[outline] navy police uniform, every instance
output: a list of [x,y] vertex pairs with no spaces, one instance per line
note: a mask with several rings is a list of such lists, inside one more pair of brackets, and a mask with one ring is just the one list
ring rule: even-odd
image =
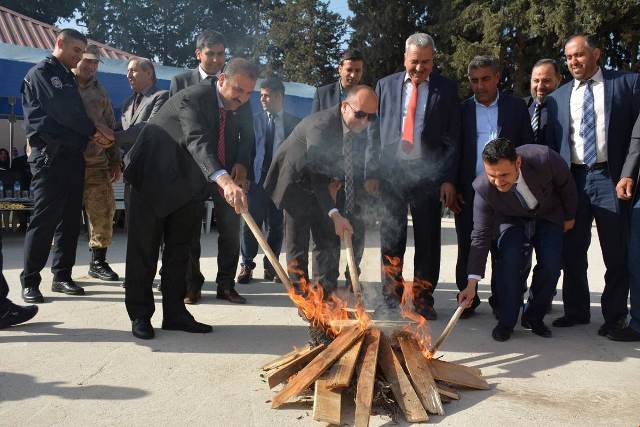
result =
[[[53,251],[52,270],[55,281],[70,281],[75,258],[81,218],[83,182],[85,169],[83,155],[86,145],[96,129],[86,112],[73,74],[55,56],[49,56],[29,70],[22,84],[21,91],[26,133],[31,149],[28,160],[33,175],[32,186],[34,201],[33,214],[26,233],[24,269],[20,276],[23,288],[38,288],[41,280],[40,271],[45,267],[50,250]],[[52,238],[56,239],[51,249]]]

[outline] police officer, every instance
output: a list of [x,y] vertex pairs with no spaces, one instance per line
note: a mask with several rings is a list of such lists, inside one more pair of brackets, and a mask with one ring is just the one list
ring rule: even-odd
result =
[[[115,201],[112,183],[120,178],[121,172],[121,156],[119,147],[115,144],[106,149],[94,142],[90,142],[85,150],[84,157],[86,166],[83,201],[90,225],[90,238],[89,245],[92,255],[88,274],[92,277],[108,281],[118,280],[119,276],[111,268],[106,260],[107,248],[112,244],[113,226],[113,219],[115,211]],[[116,126],[112,105],[107,92],[96,78],[100,56],[99,48],[95,45],[88,45],[78,66],[72,70],[76,77],[80,94],[89,117],[95,123],[101,123],[112,129]]]
[[[49,252],[53,251],[52,270],[53,276],[52,291],[73,295],[82,295],[85,291],[71,279],[71,271],[74,264],[81,217],[84,168],[83,153],[90,139],[106,148],[113,144],[113,132],[106,126],[93,123],[87,114],[78,91],[76,80],[71,70],[81,59],[87,44],[86,37],[76,30],[64,29],[58,34],[52,54],[29,70],[24,79],[21,89],[26,134],[30,147],[29,162],[33,176],[32,185],[34,204],[32,219],[26,232],[24,269],[21,274],[22,296],[26,302],[39,303],[45,301],[39,289],[41,279],[40,272],[46,264]],[[50,243],[55,237],[53,249]]]

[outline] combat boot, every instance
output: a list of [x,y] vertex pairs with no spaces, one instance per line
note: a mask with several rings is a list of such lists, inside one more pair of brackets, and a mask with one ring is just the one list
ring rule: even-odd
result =
[[89,269],[88,273],[91,277],[106,281],[115,281],[119,280],[118,274],[114,272],[106,261],[106,256],[107,248],[92,248],[92,258]]

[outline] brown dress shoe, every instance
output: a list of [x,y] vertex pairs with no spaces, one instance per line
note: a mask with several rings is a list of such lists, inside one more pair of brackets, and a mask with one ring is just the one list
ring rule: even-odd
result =
[[201,299],[201,290],[188,290],[186,294],[184,299],[184,303],[190,305],[197,304],[200,299]]
[[237,282],[241,284],[247,284],[251,281],[252,277],[253,269],[250,268],[246,266],[242,265],[241,268],[240,272],[237,278]]
[[217,299],[224,299],[232,303],[239,304],[244,304],[248,301],[245,298],[238,294],[236,290],[232,288],[233,289],[225,289],[217,291]]

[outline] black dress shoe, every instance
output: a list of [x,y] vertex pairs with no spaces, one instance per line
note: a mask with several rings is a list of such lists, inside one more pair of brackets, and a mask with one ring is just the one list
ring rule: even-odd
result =
[[621,329],[625,328],[625,321],[624,319],[616,322],[606,322],[600,327],[598,331],[598,335],[603,336],[608,336],[609,334]]
[[164,319],[162,323],[162,330],[176,330],[183,331],[191,333],[208,333],[212,332],[213,328],[209,325],[198,322],[192,318],[186,318],[172,319]]
[[610,339],[616,341],[629,342],[633,342],[640,341],[640,332],[633,329],[629,326],[621,329],[617,329],[608,333],[607,336]]
[[497,341],[502,342],[506,341],[510,339],[512,333],[512,329],[506,327],[500,324],[497,324],[495,328],[493,329],[492,334],[493,339]]
[[136,319],[132,321],[132,332],[133,336],[137,337],[137,338],[146,340],[154,338],[155,335],[154,330],[149,319]]
[[76,284],[73,280],[63,281],[56,281],[54,280],[52,284],[52,292],[63,293],[69,295],[85,295],[84,289]]
[[3,329],[15,325],[23,323],[33,318],[38,313],[38,307],[34,305],[26,306],[20,306],[9,302],[7,306],[2,310],[0,312],[0,329]]
[[248,301],[245,298],[238,294],[236,290],[232,288],[232,289],[217,290],[217,299],[224,299],[232,303],[239,304],[244,304]]
[[38,287],[26,287],[22,289],[22,297],[25,302],[30,303],[44,303],[44,299]]
[[576,325],[590,324],[590,320],[575,319],[571,317],[565,315],[556,319],[552,321],[552,326],[557,327],[572,327]]
[[542,320],[531,320],[523,318],[521,322],[522,327],[526,329],[530,329],[533,333],[542,337],[548,338],[552,336],[552,332],[546,325]]

